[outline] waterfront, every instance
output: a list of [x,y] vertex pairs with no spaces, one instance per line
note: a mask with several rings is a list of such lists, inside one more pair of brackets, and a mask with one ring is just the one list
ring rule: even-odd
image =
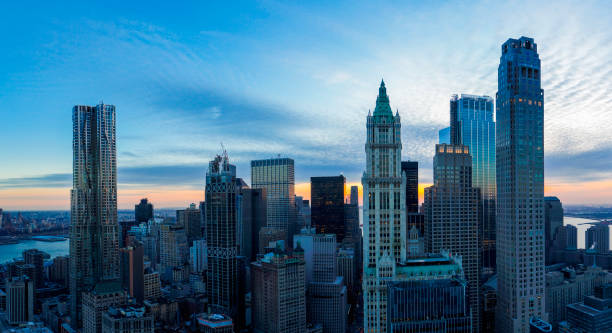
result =
[[567,216],[564,216],[564,225],[571,224],[577,228],[577,249],[585,249],[585,233],[588,228],[594,225],[593,223],[597,223],[597,220]]
[[[48,253],[52,258],[56,256],[68,255],[69,251],[69,240],[49,242],[50,241],[23,240],[16,244],[8,244],[0,245],[0,263],[4,263],[13,259],[21,257],[24,250],[35,248]],[[596,220],[566,216],[564,218],[564,224],[571,224],[577,227],[578,231],[578,248],[585,248],[585,232],[592,224],[597,222]],[[360,219],[361,217],[361,208],[360,210]]]
[[68,255],[69,251],[69,240],[61,241],[55,241],[51,242],[47,241],[27,240],[23,240],[16,244],[10,244],[0,245],[0,263],[4,263],[13,259],[21,257],[24,250],[31,249],[38,249],[49,254],[52,258],[57,256]]

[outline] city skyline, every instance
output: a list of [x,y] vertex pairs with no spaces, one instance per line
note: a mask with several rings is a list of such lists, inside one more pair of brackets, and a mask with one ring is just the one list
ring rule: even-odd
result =
[[[249,184],[249,161],[281,155],[295,160],[296,194],[309,198],[308,180],[313,176],[346,175],[347,187],[357,184],[365,167],[363,122],[371,105],[371,93],[383,76],[390,85],[388,93],[403,120],[403,159],[420,162],[420,189],[432,184],[431,162],[438,131],[448,125],[448,98],[455,93],[495,96],[499,45],[510,36],[532,36],[542,48],[542,85],[546,90],[545,129],[545,195],[556,195],[566,204],[609,204],[612,196],[612,135],[605,130],[612,121],[612,100],[606,96],[612,85],[606,78],[612,69],[610,50],[604,46],[611,40],[609,16],[612,6],[604,1],[588,8],[565,2],[556,5],[555,12],[572,11],[573,18],[551,14],[552,8],[542,3],[531,4],[529,13],[513,10],[521,4],[485,6],[481,3],[459,6],[453,3],[428,8],[413,4],[403,8],[357,4],[349,9],[337,5],[302,7],[270,3],[230,8],[189,7],[184,13],[166,7],[173,18],[161,17],[157,11],[92,5],[63,12],[55,8],[8,8],[14,14],[2,21],[4,31],[23,30],[20,37],[6,35],[5,42],[15,46],[0,56],[4,64],[0,76],[3,122],[0,144],[6,163],[0,164],[0,200],[5,210],[42,209],[69,209],[71,180],[70,109],[77,104],[91,105],[102,100],[117,107],[118,208],[130,208],[145,196],[158,207],[182,207],[202,200],[207,161],[218,152],[223,141],[240,174]],[[483,17],[479,26],[469,27],[458,24],[468,14]],[[101,55],[88,51],[95,48],[109,50]],[[346,18],[337,20],[339,11],[346,12]],[[230,17],[227,23],[216,17]]]

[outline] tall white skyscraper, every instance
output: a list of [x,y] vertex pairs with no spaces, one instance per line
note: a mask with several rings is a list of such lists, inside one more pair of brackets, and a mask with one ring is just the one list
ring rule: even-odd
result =
[[544,95],[541,85],[540,60],[537,51],[537,46],[532,38],[522,37],[518,39],[509,39],[503,44],[498,73],[496,151],[497,186],[496,225],[497,243],[497,266],[498,284],[496,314],[496,331],[501,332],[528,332],[530,318],[537,317],[546,320],[544,290],[545,284],[544,168],[543,111]]
[[363,193],[363,266],[364,322],[365,332],[386,332],[387,318],[387,280],[395,276],[395,264],[406,260],[405,183],[401,171],[401,126],[399,113],[393,115],[389,102],[384,82],[381,83],[374,113],[367,116],[366,169],[362,177]]
[[75,106],[72,113],[73,123],[73,188],[71,192],[70,264],[71,313],[76,326],[80,326],[81,316],[82,293],[89,291],[101,280],[119,279],[119,240],[117,216],[117,182],[116,159],[116,119],[115,106],[100,104],[96,106]]

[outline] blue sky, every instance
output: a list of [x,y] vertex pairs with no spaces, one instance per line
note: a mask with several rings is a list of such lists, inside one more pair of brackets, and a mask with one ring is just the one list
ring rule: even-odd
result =
[[[0,152],[0,207],[18,189],[69,188],[72,157],[71,107],[76,104],[95,104],[102,100],[117,107],[119,189],[132,189],[144,195],[151,189],[202,190],[206,163],[225,145],[241,176],[249,179],[249,160],[281,155],[296,159],[296,182],[307,182],[310,176],[345,174],[349,182],[359,182],[364,167],[365,117],[374,104],[381,77],[385,79],[393,108],[402,115],[403,158],[421,162],[421,183],[431,183],[431,166],[437,131],[448,124],[448,100],[452,93],[468,93],[495,96],[500,46],[509,37],[532,36],[539,45],[545,94],[545,137],[547,194],[557,194],[567,203],[612,203],[612,181],[612,3],[608,1],[548,2],[518,1],[502,4],[493,1],[437,2],[310,2],[304,5],[293,2],[224,2],[161,3],[108,1],[95,2],[35,2],[3,4],[0,25],[3,47],[0,56]],[[28,205],[47,207],[43,198],[40,204],[30,201]],[[12,201],[7,207],[24,208]]]

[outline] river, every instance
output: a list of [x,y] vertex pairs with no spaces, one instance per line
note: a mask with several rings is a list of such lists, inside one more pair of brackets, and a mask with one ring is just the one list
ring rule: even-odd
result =
[[69,251],[69,240],[54,242],[50,242],[31,240],[23,240],[16,244],[8,244],[0,245],[0,263],[4,263],[13,259],[16,258],[22,257],[22,251],[29,249],[38,249],[49,254],[52,258],[58,256],[68,255]]
[[[13,259],[21,257],[24,250],[35,248],[48,253],[52,258],[57,256],[68,255],[69,251],[69,240],[57,242],[48,242],[32,240],[26,240],[16,244],[10,244],[0,245],[0,263],[4,263]],[[571,224],[577,227],[578,231],[578,248],[585,248],[585,232],[591,225],[587,223],[598,222],[595,220],[565,216],[564,219],[564,224]],[[610,231],[612,235],[612,229]]]

